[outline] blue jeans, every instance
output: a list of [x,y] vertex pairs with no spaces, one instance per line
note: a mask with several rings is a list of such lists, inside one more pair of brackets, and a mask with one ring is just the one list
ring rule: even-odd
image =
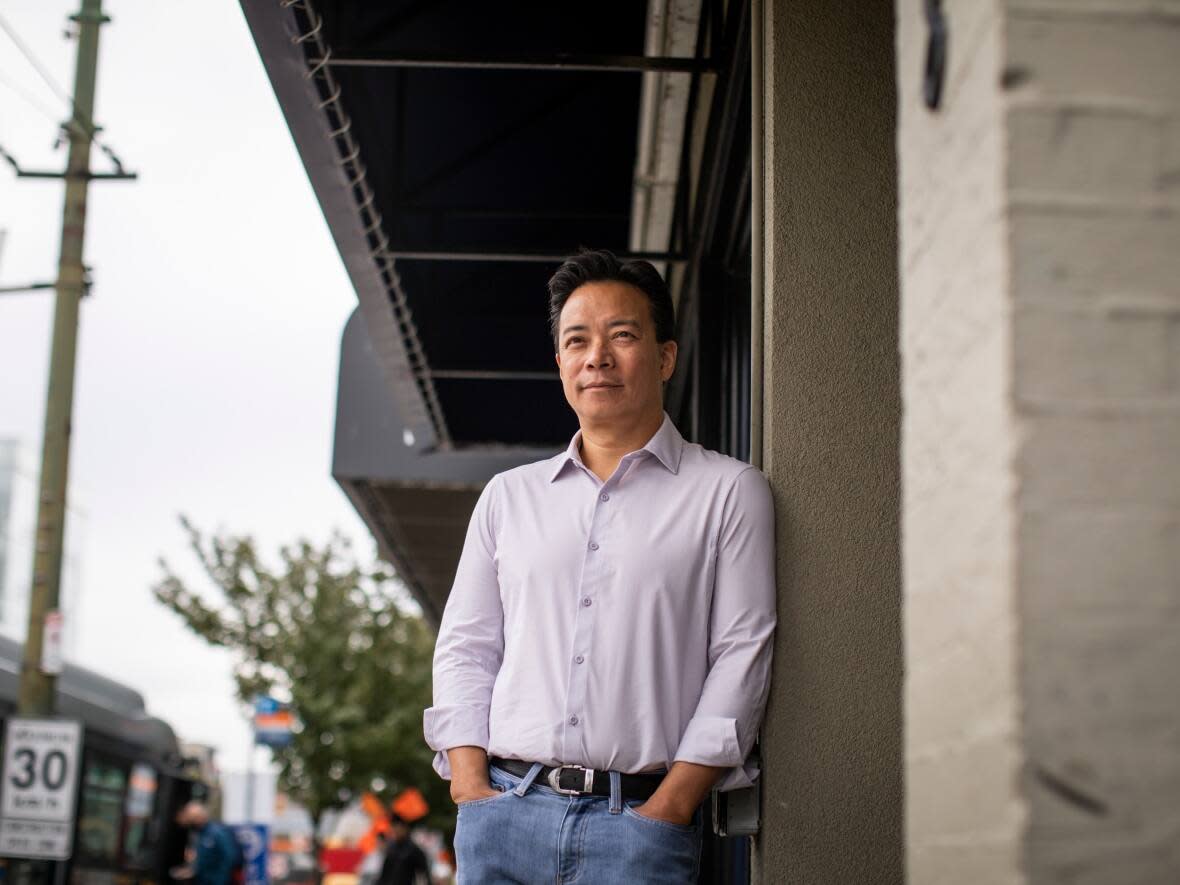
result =
[[536,781],[539,765],[525,778],[518,778],[492,765],[490,779],[501,795],[459,804],[455,839],[458,885],[525,885],[642,883],[695,884],[701,844],[701,815],[699,809],[689,827],[644,818],[632,809],[642,801],[622,800],[617,777],[613,777],[612,797],[562,795]]

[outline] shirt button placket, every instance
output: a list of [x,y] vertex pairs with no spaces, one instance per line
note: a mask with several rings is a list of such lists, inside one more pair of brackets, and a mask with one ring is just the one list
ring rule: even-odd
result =
[[563,761],[576,763],[582,756],[583,712],[585,708],[589,671],[585,666],[586,652],[590,649],[594,632],[595,596],[605,579],[607,560],[601,553],[600,535],[604,520],[603,506],[609,502],[611,495],[600,488],[596,493],[587,541],[582,583],[577,598],[570,677],[568,681],[569,693],[566,702],[566,723],[563,740]]

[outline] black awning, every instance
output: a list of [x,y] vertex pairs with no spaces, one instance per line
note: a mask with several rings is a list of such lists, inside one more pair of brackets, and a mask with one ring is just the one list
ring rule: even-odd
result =
[[471,0],[240,0],[274,89],[360,302],[343,340],[333,474],[433,622],[441,615],[476,495],[493,473],[552,454],[565,445],[577,426],[560,390],[547,323],[546,283],[561,258],[583,245],[647,257],[668,270],[677,305],[681,366],[671,384],[667,407],[688,435],[740,455],[746,442],[739,431],[728,440],[715,433],[718,417],[741,430],[748,332],[739,320],[749,296],[749,5],[718,0],[598,0],[592,3],[488,3]]
[[[697,67],[695,59],[644,58],[648,5],[630,0],[597,0],[580,4],[326,0],[242,0],[246,15],[342,252],[367,247],[386,292],[364,294],[372,279],[357,285],[375,340],[398,339],[405,356],[387,360],[391,374],[413,377],[402,391],[430,421],[436,444],[558,444],[572,433],[575,422],[560,393],[546,323],[546,282],[560,257],[583,245],[628,251],[643,69]],[[308,162],[304,143],[316,138],[333,142],[338,169]],[[360,212],[333,217],[324,199],[324,190],[344,188]],[[278,81],[290,78],[293,61],[301,61],[308,86],[301,94]],[[528,402],[528,409],[493,408],[495,403]]]

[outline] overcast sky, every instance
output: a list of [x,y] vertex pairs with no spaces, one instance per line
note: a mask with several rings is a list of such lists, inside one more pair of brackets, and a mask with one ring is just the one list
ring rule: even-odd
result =
[[[182,738],[217,745],[223,769],[243,766],[250,738],[246,723],[233,698],[228,657],[207,648],[150,597],[159,555],[193,575],[177,516],[184,512],[200,526],[254,534],[267,552],[302,535],[321,542],[336,528],[370,551],[370,537],[329,474],[340,333],[356,302],[236,1],[108,0],[103,7],[113,20],[101,30],[96,118],[106,137],[139,181],[91,184],[85,255],[94,277],[93,294],[82,305],[71,463],[71,578],[78,596],[69,617],[75,661],[143,691],[151,712],[167,720]],[[35,488],[49,354],[53,294],[0,295],[0,437],[19,438],[24,455],[11,540],[8,601],[23,610],[28,591]],[[62,183],[20,180],[0,164],[0,225],[8,234],[0,259],[0,286],[54,278],[59,241]],[[0,34],[0,143],[26,167],[61,168],[66,152],[52,149],[64,108],[4,34]],[[0,0],[0,11],[66,90],[72,89],[74,44],[61,35],[79,0]],[[24,623],[8,613],[3,629],[23,640]],[[15,89],[29,93],[53,112],[52,120],[33,108]],[[92,165],[106,169],[97,151]]]

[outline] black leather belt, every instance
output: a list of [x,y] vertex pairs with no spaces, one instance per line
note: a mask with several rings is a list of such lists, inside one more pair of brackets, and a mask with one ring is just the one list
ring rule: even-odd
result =
[[[595,795],[610,797],[610,781],[609,772],[590,769],[575,765],[566,765],[554,768],[543,767],[536,781],[566,795]],[[664,777],[663,773],[646,774],[621,774],[621,791],[623,799],[647,800],[658,788]],[[527,776],[532,767],[532,763],[496,757],[490,759],[491,764],[517,777],[523,778]]]

